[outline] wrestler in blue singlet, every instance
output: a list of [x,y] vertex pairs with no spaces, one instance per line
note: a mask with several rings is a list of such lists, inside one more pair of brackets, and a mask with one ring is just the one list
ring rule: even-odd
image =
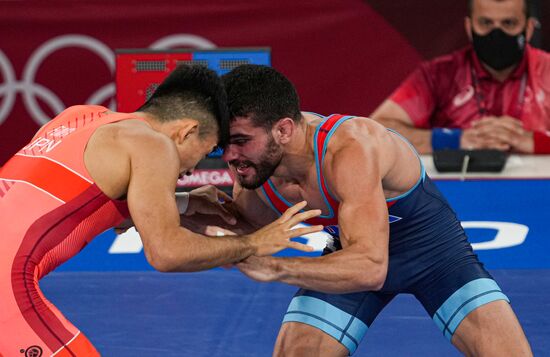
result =
[[[299,290],[291,302],[283,321],[304,323],[319,328],[339,341],[348,349],[351,355],[380,311],[399,293],[413,294],[420,302],[449,341],[461,321],[471,312],[478,307],[496,300],[508,300],[499,287],[477,258],[454,211],[427,175],[419,158],[421,175],[415,185],[403,195],[387,199],[390,229],[389,240],[389,262],[386,280],[381,290],[346,294],[327,294],[304,289]],[[319,217],[307,223],[326,225],[325,230],[334,237],[322,254],[328,254],[341,248],[338,235],[338,202],[327,189],[322,174],[322,165],[328,142],[340,124],[355,117],[351,116],[331,115],[318,126],[314,136],[316,164],[320,193],[329,207],[329,215]],[[261,187],[273,210],[280,213],[292,205],[277,192],[272,182],[268,181]],[[397,135],[404,140],[400,135],[392,131],[393,135]]]

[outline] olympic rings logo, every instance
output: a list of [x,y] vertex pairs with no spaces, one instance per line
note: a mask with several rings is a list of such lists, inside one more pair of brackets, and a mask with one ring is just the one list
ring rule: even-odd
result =
[[[86,49],[100,57],[109,69],[110,73],[114,75],[115,65],[115,56],[113,51],[104,43],[92,37],[78,34],[67,34],[50,39],[34,51],[31,55],[23,70],[22,80],[18,81],[13,67],[5,54],[0,49],[0,73],[4,79],[4,83],[0,84],[0,95],[4,98],[0,105],[0,125],[7,119],[15,103],[17,93],[21,93],[28,112],[36,123],[41,126],[52,119],[44,113],[37,100],[37,97],[46,103],[56,114],[67,108],[61,99],[47,87],[35,82],[36,74],[42,63],[49,55],[61,49],[71,47],[80,47]],[[211,49],[217,47],[214,43],[202,37],[190,34],[174,34],[162,38],[151,44],[149,48],[158,50],[179,47],[189,47],[203,49]],[[110,108],[114,109],[115,84],[111,82],[96,90],[87,100],[85,104],[100,104],[111,97]]]

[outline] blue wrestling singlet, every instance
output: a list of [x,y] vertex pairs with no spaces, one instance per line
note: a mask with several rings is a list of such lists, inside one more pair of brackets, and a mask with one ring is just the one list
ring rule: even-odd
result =
[[[454,211],[427,175],[419,158],[421,173],[416,184],[407,192],[397,197],[387,199],[390,229],[389,240],[389,262],[386,280],[381,290],[346,294],[329,294],[300,289],[291,302],[283,322],[301,322],[320,329],[342,343],[352,354],[379,313],[397,294],[404,293],[413,294],[420,302],[446,337],[450,340],[461,321],[471,312],[480,306],[496,300],[508,300],[499,287],[477,258]],[[320,193],[329,207],[330,213],[306,222],[312,224],[324,224],[327,231],[335,240],[325,248],[323,255],[341,248],[338,235],[338,203],[327,189],[322,173],[322,165],[328,142],[339,125],[354,116],[330,115],[318,126],[314,136],[316,164]],[[292,205],[279,194],[272,182],[268,181],[262,186],[262,190],[273,209],[280,214]]]

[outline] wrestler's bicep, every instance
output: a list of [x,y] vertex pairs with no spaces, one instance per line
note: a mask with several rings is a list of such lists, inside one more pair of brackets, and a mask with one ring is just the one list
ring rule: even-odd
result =
[[355,144],[346,146],[337,152],[332,159],[327,177],[332,190],[340,202],[338,217],[341,238],[344,245],[358,244],[375,255],[383,255],[387,250],[389,231],[388,212],[382,185],[377,150],[374,145]]
[[173,230],[179,227],[179,215],[174,196],[175,188],[178,176],[179,162],[176,151],[169,143],[157,140],[144,138],[140,143],[139,148],[135,147],[130,151],[131,171],[127,196],[129,210],[135,225],[145,243],[150,238],[168,235]]

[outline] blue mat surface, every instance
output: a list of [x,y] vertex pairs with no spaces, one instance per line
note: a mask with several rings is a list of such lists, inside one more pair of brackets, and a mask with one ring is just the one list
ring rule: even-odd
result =
[[[270,356],[283,315],[296,288],[282,284],[262,284],[251,281],[236,271],[211,270],[206,272],[187,274],[164,274],[153,272],[54,272],[40,282],[46,296],[77,326],[85,333],[104,356],[168,356],[221,357]],[[412,297],[404,295],[394,300],[380,315],[371,328],[354,356],[457,356],[461,355],[445,339],[417,301]],[[491,272],[510,299],[531,343],[535,356],[550,356],[550,269],[540,270],[492,270]]]

